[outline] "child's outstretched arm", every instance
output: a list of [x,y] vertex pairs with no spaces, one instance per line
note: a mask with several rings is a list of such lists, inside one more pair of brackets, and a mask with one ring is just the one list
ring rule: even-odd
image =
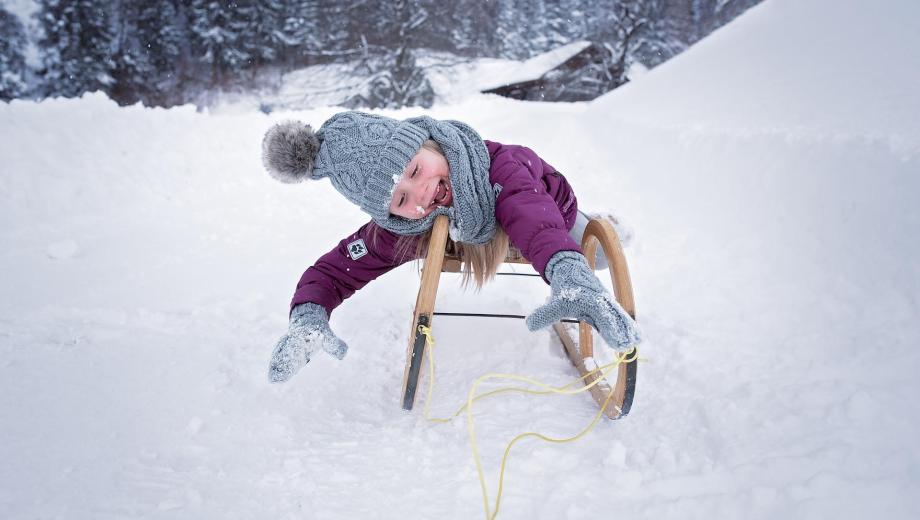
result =
[[401,257],[397,256],[396,245],[398,236],[369,222],[353,234],[340,241],[336,247],[324,255],[305,271],[298,284],[291,305],[289,330],[276,344],[270,363],[269,378],[271,382],[285,382],[310,361],[311,354],[318,348],[322,348],[338,359],[343,359],[348,345],[333,333],[328,321],[332,311],[343,301],[374,279],[413,258],[414,248],[408,247],[409,256]]
[[340,304],[371,281],[408,261],[413,260],[414,248],[409,248],[409,256],[405,258],[397,258],[396,246],[399,236],[380,227],[371,221],[359,228],[356,232],[341,240],[335,248],[325,254],[303,273],[298,283],[290,305],[292,311],[297,305],[308,302],[316,303],[324,307],[329,315]]

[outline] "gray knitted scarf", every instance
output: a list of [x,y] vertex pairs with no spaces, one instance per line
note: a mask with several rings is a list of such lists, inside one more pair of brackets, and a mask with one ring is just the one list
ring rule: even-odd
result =
[[426,130],[432,139],[440,145],[450,167],[449,178],[454,195],[452,207],[439,207],[423,219],[408,219],[390,214],[387,222],[380,225],[396,233],[412,235],[424,233],[430,229],[436,216],[444,214],[450,219],[450,236],[454,241],[478,245],[487,243],[493,237],[496,225],[495,214],[496,195],[489,180],[490,157],[484,142],[472,128],[460,121],[436,120],[426,115],[406,120]]

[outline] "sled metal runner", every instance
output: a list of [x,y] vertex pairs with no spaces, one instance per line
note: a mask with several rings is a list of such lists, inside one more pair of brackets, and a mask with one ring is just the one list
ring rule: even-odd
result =
[[[434,315],[485,317],[522,318],[524,316],[474,313],[438,313],[433,311],[441,272],[459,273],[461,269],[460,259],[448,241],[448,218],[442,215],[436,218],[422,270],[420,287],[415,307],[410,335],[402,389],[402,406],[406,411],[413,408],[426,353],[426,338],[419,326],[431,327]],[[636,382],[637,360],[622,362],[604,379],[599,372],[591,373],[597,366],[594,360],[594,332],[592,327],[584,321],[564,320],[554,324],[553,328],[570,360],[584,380],[585,386],[601,378],[597,384],[589,389],[591,396],[602,408],[607,401],[604,413],[609,419],[618,419],[628,414],[631,408]],[[635,319],[635,303],[627,263],[618,237],[612,225],[604,220],[593,218],[586,227],[581,246],[589,265],[594,269],[597,247],[601,247],[607,259],[615,297],[624,310]],[[505,263],[530,264],[518,251],[512,247],[505,259]]]

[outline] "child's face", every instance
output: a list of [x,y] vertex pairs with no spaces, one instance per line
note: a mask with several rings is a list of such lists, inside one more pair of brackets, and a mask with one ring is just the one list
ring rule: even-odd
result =
[[449,180],[449,166],[444,156],[422,147],[409,163],[400,180],[394,189],[389,210],[391,214],[400,216],[410,219],[422,219],[439,206],[450,206],[452,202],[452,191]]

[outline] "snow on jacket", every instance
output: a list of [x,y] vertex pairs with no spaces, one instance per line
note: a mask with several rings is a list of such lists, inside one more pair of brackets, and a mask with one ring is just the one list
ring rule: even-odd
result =
[[[543,276],[546,264],[555,253],[564,250],[581,251],[579,245],[568,235],[577,215],[577,200],[564,176],[526,147],[485,141],[491,158],[490,181],[498,192],[496,203],[496,219],[507,234],[511,242],[531,263],[535,270]],[[416,259],[414,246],[409,246],[409,256],[397,258],[396,243],[400,237],[370,221],[346,238],[302,274],[291,303],[291,307],[308,302],[323,305],[329,314],[344,300],[381,275],[408,261]]]

